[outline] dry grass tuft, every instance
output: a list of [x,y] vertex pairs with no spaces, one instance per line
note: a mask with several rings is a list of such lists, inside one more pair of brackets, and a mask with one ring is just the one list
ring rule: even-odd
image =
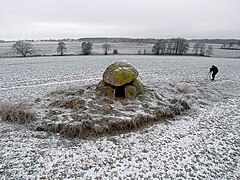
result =
[[85,106],[85,101],[83,99],[76,97],[68,97],[70,98],[65,98],[53,101],[49,106],[54,107],[61,108],[70,109],[68,108],[73,109],[77,109],[84,108]]
[[21,104],[13,104],[7,103],[9,104],[1,104],[0,107],[0,115],[2,119],[2,120],[20,124],[29,123],[35,120],[36,119],[36,115],[34,111],[27,109],[27,107],[25,105]]

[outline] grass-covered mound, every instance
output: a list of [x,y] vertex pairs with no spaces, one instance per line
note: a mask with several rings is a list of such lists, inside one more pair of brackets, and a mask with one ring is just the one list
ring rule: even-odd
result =
[[15,123],[24,124],[36,130],[59,134],[68,137],[77,137],[81,138],[88,137],[93,137],[107,135],[112,135],[132,131],[141,128],[143,128],[153,123],[165,121],[179,115],[184,111],[190,109],[191,95],[187,92],[191,85],[185,86],[178,86],[170,85],[161,89],[157,88],[144,87],[144,94],[140,94],[134,99],[129,99],[121,97],[112,98],[98,95],[95,85],[78,88],[73,88],[57,90],[49,94],[42,98],[35,99],[30,105],[22,104],[1,104],[0,109],[0,116],[2,120]]
[[49,94],[50,95],[36,101],[35,108],[38,114],[38,119],[34,125],[36,129],[48,132],[57,133],[67,137],[90,137],[95,136],[110,135],[127,132],[141,128],[153,123],[167,120],[181,114],[184,111],[190,108],[190,96],[185,93],[180,92],[177,87],[169,86],[173,95],[171,97],[166,94],[166,88],[161,92],[157,92],[153,88],[145,87],[145,92],[134,99],[118,98],[110,98],[97,95],[95,86],[86,86],[86,87],[62,90],[58,90]]

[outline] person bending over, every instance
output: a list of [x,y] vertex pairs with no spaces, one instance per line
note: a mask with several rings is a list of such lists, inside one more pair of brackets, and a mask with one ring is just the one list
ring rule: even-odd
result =
[[209,73],[213,72],[212,73],[212,77],[211,80],[213,81],[215,77],[218,72],[218,68],[216,66],[212,65],[212,67],[210,69]]

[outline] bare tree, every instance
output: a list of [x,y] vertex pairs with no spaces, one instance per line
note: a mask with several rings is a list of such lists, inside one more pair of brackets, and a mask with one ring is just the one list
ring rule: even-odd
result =
[[226,48],[226,44],[222,44],[221,47],[221,49],[225,49]]
[[176,44],[175,47],[175,54],[180,54],[178,55],[186,54],[189,48],[189,44],[187,40],[183,38],[178,38],[174,41],[176,41],[175,44]]
[[237,45],[237,49],[240,49],[240,40],[238,40],[236,44]]
[[236,45],[240,46],[240,40],[238,40],[236,44]]
[[158,40],[154,45],[152,49],[152,52],[156,55],[163,54],[161,55],[165,54],[166,46],[166,41],[161,39],[162,40]]
[[235,48],[234,47],[235,42],[230,42],[229,44],[229,48],[231,49]]
[[189,44],[187,40],[183,38],[172,38],[174,39],[164,40],[158,40],[154,45],[152,49],[152,52],[157,55],[160,54],[174,54],[179,55],[186,54],[189,48]]
[[141,55],[142,54],[142,50],[140,49],[137,51],[138,55]]
[[14,51],[18,54],[20,54],[24,56],[25,58],[27,54],[32,54],[34,52],[32,44],[25,41],[17,41],[12,47]]
[[113,52],[113,54],[118,54],[118,50],[116,49],[114,49]]
[[162,55],[166,53],[165,50],[166,52],[166,42],[167,44],[166,40],[160,40],[161,44],[160,42],[160,52]]
[[144,56],[145,55],[147,55],[147,50],[145,48],[143,51]]
[[200,56],[204,56],[205,54],[205,50],[206,48],[205,43],[200,43]]
[[152,51],[155,55],[159,55],[159,54],[161,47],[161,41],[157,41],[154,45],[153,44]]
[[168,44],[167,47],[167,53],[170,54],[180,55],[185,54],[188,52],[189,48],[189,43],[186,39],[182,38],[172,38],[174,39],[170,39],[167,44]]
[[57,52],[60,53],[61,57],[67,50],[66,45],[63,41],[61,41],[58,43]]
[[173,39],[169,39],[167,42],[166,49],[166,53],[168,54],[172,54],[173,53],[174,43]]
[[92,46],[93,44],[90,42],[83,42],[81,46],[82,50],[82,53],[85,55],[90,55],[91,54]]
[[181,52],[183,54],[187,54],[187,53],[189,49],[189,42],[186,40],[185,39],[182,45]]
[[213,49],[211,45],[207,47],[206,51],[206,55],[209,56],[213,54]]
[[200,49],[200,43],[198,42],[197,41],[194,45],[192,50],[195,54],[196,55],[197,55]]
[[103,50],[105,55],[107,55],[109,50],[111,50],[111,48],[109,44],[103,44],[102,47]]

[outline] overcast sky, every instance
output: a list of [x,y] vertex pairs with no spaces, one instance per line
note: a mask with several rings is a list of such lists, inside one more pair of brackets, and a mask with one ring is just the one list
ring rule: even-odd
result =
[[0,0],[0,39],[8,40],[29,39],[69,38],[92,37],[122,37],[145,38],[168,38],[173,37],[196,38],[240,38],[240,0]]

